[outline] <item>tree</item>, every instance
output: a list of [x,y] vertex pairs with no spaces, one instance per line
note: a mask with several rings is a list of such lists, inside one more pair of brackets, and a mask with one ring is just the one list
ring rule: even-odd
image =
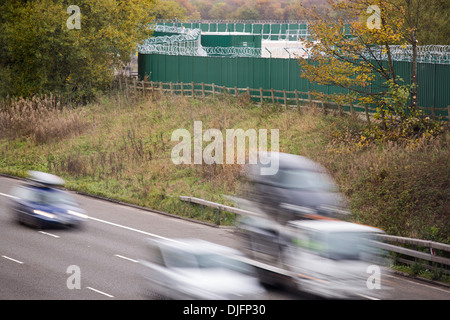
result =
[[85,100],[94,95],[96,91],[109,85],[115,70],[120,69],[135,51],[138,43],[152,34],[147,25],[153,20],[151,12],[153,0],[100,0],[96,1],[82,0],[75,1],[81,14],[79,18],[80,28],[70,28],[73,18],[73,11],[67,12],[67,8],[74,2],[66,0],[38,0],[34,1],[16,0],[4,0],[0,8],[0,62],[3,73],[0,85],[6,89],[1,93],[16,96],[29,96],[54,92],[70,92],[81,100]]
[[232,11],[232,8],[228,3],[224,2],[217,2],[215,3],[214,3],[209,11],[209,17],[212,19],[216,19],[220,20],[225,19],[229,19]]
[[253,6],[249,5],[245,5],[240,7],[233,13],[233,18],[239,20],[258,20],[259,18],[259,14],[257,10]]
[[173,20],[176,16],[179,21],[186,18],[187,13],[187,9],[175,0],[156,0],[155,6],[153,8],[152,12],[156,20],[157,19],[164,19]]
[[[424,14],[428,1],[424,0],[348,0],[344,1],[330,0],[331,10],[325,16],[321,16],[313,10],[309,10],[309,29],[311,37],[307,42],[307,46],[309,53],[309,59],[299,59],[302,69],[302,76],[312,81],[320,84],[337,86],[343,88],[342,93],[328,95],[322,94],[330,99],[340,103],[354,101],[364,104],[376,104],[378,108],[378,115],[382,120],[386,120],[385,113],[398,112],[402,115],[416,114],[418,97],[417,92],[417,50],[419,35],[424,19]],[[403,47],[410,46],[412,51],[410,84],[403,84],[396,74],[394,67],[392,49],[394,45]],[[402,105],[408,110],[399,110],[401,103],[404,99],[405,89],[409,94],[410,105]],[[381,86],[377,86],[378,79],[382,79]]]
[[419,45],[450,45],[450,0],[435,0],[433,1],[428,1],[426,6],[423,9],[423,18],[419,27],[418,34]]

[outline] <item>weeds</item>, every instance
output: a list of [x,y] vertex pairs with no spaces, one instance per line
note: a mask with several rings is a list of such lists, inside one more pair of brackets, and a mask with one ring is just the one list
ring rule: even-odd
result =
[[51,96],[40,98],[34,97],[30,99],[16,98],[18,99],[7,99],[0,102],[0,126],[2,129],[0,132],[0,138],[7,138],[11,139],[20,138],[29,138],[34,142],[38,144],[49,143],[49,142],[81,133],[86,128],[86,124],[83,118],[83,109],[62,109],[58,101]]
[[[171,150],[177,143],[170,140],[174,129],[183,128],[193,132],[193,121],[202,121],[204,130],[214,128],[223,131],[229,129],[280,129],[280,151],[304,155],[324,165],[331,173],[350,202],[353,213],[351,220],[383,228],[390,234],[429,239],[449,243],[449,165],[450,151],[447,131],[435,136],[417,136],[405,143],[384,140],[374,141],[361,146],[361,132],[366,129],[365,123],[346,115],[341,116],[325,115],[317,108],[302,108],[300,113],[296,110],[284,110],[273,104],[253,105],[245,96],[239,99],[229,96],[218,98],[208,97],[195,99],[178,96],[163,95],[145,97],[128,93],[113,92],[109,95],[99,96],[95,102],[81,108],[62,110],[50,100],[18,100],[2,104],[0,110],[0,172],[22,175],[26,170],[35,169],[55,173],[65,178],[69,188],[128,202],[197,219],[215,222],[217,217],[214,211],[186,204],[178,200],[181,194],[226,204],[223,194],[239,194],[241,165],[205,165],[175,165],[170,161]],[[233,216],[222,215],[221,223],[233,224]],[[8,111],[6,106],[15,106]]]

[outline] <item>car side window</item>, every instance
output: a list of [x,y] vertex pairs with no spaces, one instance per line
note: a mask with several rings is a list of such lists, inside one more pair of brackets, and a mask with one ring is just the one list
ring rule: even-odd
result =
[[22,200],[35,202],[36,201],[36,197],[34,192],[30,188],[22,187],[16,187],[12,192],[12,194]]
[[189,253],[173,248],[165,248],[163,255],[166,265],[166,266],[176,268],[198,268],[198,263],[196,260],[195,256]]

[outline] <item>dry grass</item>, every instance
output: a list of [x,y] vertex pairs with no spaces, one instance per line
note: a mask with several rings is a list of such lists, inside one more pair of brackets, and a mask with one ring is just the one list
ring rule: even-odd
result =
[[174,129],[185,128],[193,134],[193,121],[203,121],[203,132],[211,128],[220,129],[225,138],[225,129],[280,129],[280,151],[304,155],[324,165],[334,177],[343,191],[349,198],[354,214],[352,220],[380,227],[392,234],[430,239],[449,243],[449,158],[448,134],[436,139],[414,141],[406,145],[387,143],[361,146],[345,138],[344,132],[362,129],[366,124],[348,116],[339,117],[324,114],[316,108],[304,108],[300,113],[295,110],[283,110],[278,106],[269,105],[256,106],[243,98],[237,100],[233,97],[194,99],[171,95],[145,97],[114,93],[108,96],[99,97],[97,102],[76,110],[60,110],[48,101],[16,101],[14,111],[0,111],[0,124],[5,128],[0,139],[0,171],[8,173],[21,174],[30,169],[53,172],[64,177],[71,188],[190,217],[207,220],[215,220],[214,212],[182,203],[177,199],[181,194],[226,203],[222,195],[239,193],[241,167],[237,165],[196,165],[192,164],[174,165],[171,160],[171,150],[178,142],[170,141]]
[[83,109],[73,110],[62,109],[58,102],[51,96],[42,98],[34,97],[30,99],[17,98],[4,100],[0,104],[0,126],[2,129],[0,132],[0,138],[7,138],[11,139],[22,138],[29,138],[34,142],[39,144],[46,143],[73,135],[81,133],[86,126],[83,116]]

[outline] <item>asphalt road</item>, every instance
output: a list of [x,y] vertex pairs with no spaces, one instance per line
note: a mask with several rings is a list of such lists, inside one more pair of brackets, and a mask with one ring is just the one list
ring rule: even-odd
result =
[[[0,182],[0,300],[31,300],[35,299],[68,300],[90,300],[109,299],[132,300],[145,299],[142,280],[142,267],[138,261],[146,255],[145,244],[147,238],[198,238],[239,249],[239,243],[233,229],[212,227],[208,225],[193,222],[89,197],[78,195],[74,195],[90,216],[86,226],[83,230],[63,229],[53,229],[37,230],[20,225],[15,222],[7,208],[11,189],[19,180],[1,177]],[[440,286],[392,274],[383,279],[392,289],[391,299],[426,300],[450,300],[450,288]],[[267,300],[282,300],[305,299],[302,295],[280,290],[269,290]],[[80,282],[73,282],[74,274],[79,274]],[[73,287],[75,283],[81,285]]]

